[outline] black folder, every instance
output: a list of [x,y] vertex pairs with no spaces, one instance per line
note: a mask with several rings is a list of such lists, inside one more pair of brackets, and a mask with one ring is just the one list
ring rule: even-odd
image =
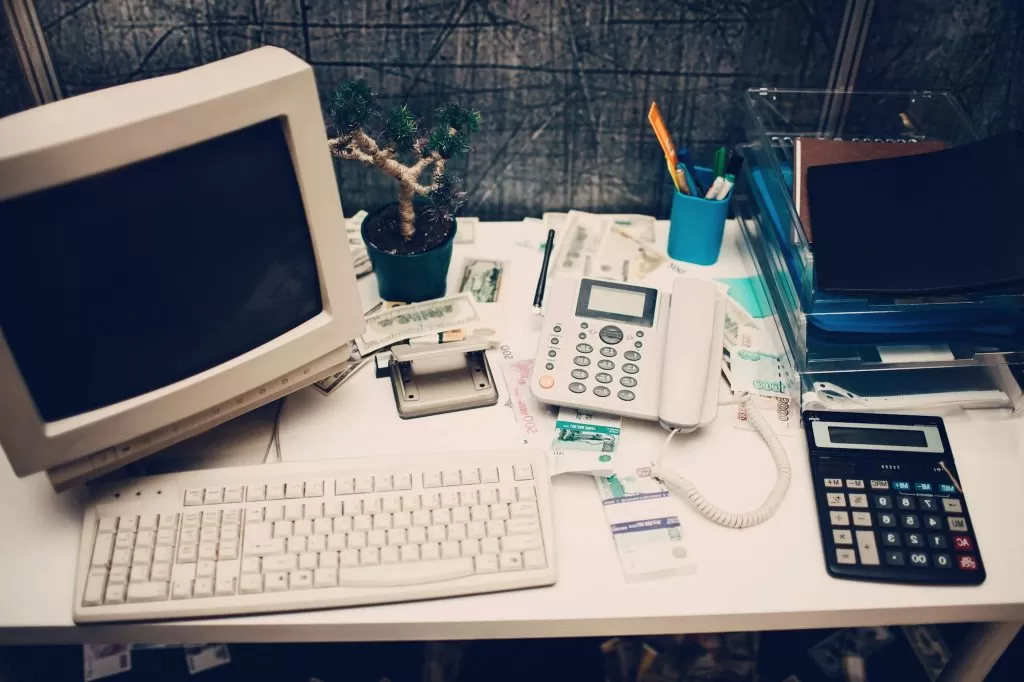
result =
[[1024,290],[1024,132],[1014,131],[965,145],[916,156],[813,167],[807,171],[807,190],[814,219],[814,253],[817,287],[822,292],[916,296],[978,292],[1000,289]]

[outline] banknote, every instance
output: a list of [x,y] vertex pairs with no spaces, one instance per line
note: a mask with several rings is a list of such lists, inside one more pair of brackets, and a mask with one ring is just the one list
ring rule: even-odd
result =
[[621,214],[615,214],[607,216],[613,226],[625,232],[634,238],[644,243],[653,244],[656,242],[656,238],[655,225],[656,221],[654,217],[645,215]]
[[469,293],[477,303],[493,303],[497,301],[500,295],[503,276],[508,265],[505,261],[470,258],[464,262],[459,292]]
[[461,293],[454,296],[411,304],[388,310],[382,310],[365,318],[366,330],[356,341],[359,352],[364,356],[374,351],[415,336],[441,332],[450,329],[465,327],[479,318],[469,294]]
[[361,277],[372,272],[372,265],[369,259],[368,251],[361,234],[361,224],[367,215],[366,211],[361,210],[353,216],[345,220],[346,232],[351,252],[356,276]]
[[[793,435],[799,432],[799,421],[800,417],[799,406],[788,397],[774,396],[752,395],[754,408],[759,410],[762,415],[771,426],[774,432],[779,435]],[[734,414],[735,418],[734,426],[747,430],[755,430],[753,426],[749,423],[745,408],[742,404],[736,404]]]
[[83,662],[84,680],[88,682],[118,674],[131,669],[131,645],[119,644],[85,644],[83,648]]
[[613,457],[617,447],[621,428],[621,417],[600,414],[563,406],[559,411],[555,426],[555,434],[551,444],[552,460],[551,476],[563,473],[585,473],[604,476],[611,474],[614,469]]
[[457,229],[455,239],[455,244],[470,244],[474,242],[476,229],[479,223],[479,219],[475,217],[457,217]]
[[616,281],[627,282],[636,282],[641,281],[668,261],[667,255],[651,245],[643,242],[628,232],[614,225],[609,220],[602,235],[601,242],[596,258],[592,261],[594,268],[592,275]]
[[577,211],[570,211],[561,228],[556,240],[558,245],[549,270],[550,275],[558,274],[582,277],[592,275],[592,266],[591,261],[596,257],[605,233],[608,229],[606,220],[604,216]]
[[521,430],[522,444],[527,447],[547,450],[550,445],[551,434],[555,424],[557,409],[541,403],[532,395],[529,385],[533,367],[533,359],[506,362],[501,364],[500,368],[508,389],[510,402],[514,418]]

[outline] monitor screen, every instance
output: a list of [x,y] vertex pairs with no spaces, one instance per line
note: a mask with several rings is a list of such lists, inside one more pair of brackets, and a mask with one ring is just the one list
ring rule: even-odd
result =
[[283,122],[277,118],[156,157],[0,203],[0,326],[43,422],[51,422],[142,395],[214,367],[262,345],[320,314],[323,306],[315,257]]

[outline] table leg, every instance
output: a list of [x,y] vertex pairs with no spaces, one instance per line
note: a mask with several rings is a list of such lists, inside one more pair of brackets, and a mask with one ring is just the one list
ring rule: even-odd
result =
[[943,670],[937,682],[982,682],[1003,653],[1014,639],[1024,623],[1018,622],[979,623],[971,629],[966,638]]

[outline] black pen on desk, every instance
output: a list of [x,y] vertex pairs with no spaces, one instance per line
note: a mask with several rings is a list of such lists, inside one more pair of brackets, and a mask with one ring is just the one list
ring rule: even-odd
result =
[[555,229],[549,229],[546,242],[544,249],[545,251],[535,292],[533,303],[533,307],[540,310],[542,306],[550,260],[552,255],[555,233]]

